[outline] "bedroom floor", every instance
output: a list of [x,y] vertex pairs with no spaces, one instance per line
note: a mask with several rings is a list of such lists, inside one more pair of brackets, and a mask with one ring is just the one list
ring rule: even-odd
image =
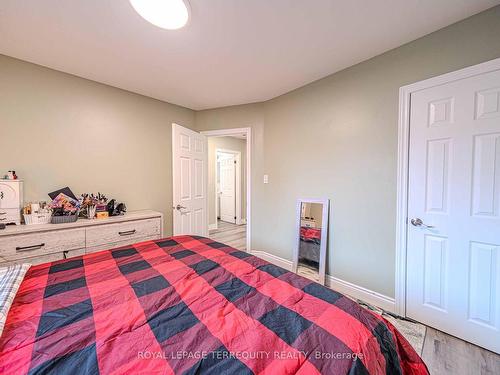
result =
[[[430,327],[421,324],[395,318],[385,313],[382,315],[393,324],[403,335],[420,355],[428,367],[431,375],[446,375],[450,374],[459,375],[487,375],[500,374],[500,356],[494,353]],[[370,309],[379,314],[383,311],[370,305]],[[367,308],[367,304],[361,303],[363,307]]]
[[[500,355],[496,354],[435,329],[421,324],[400,320],[384,315],[388,320],[392,322],[414,347],[423,359],[432,375],[493,375],[500,374]],[[246,250],[246,225],[237,225],[219,221],[217,230],[210,231],[210,237],[215,240],[224,243],[241,250]],[[312,272],[305,267],[297,271],[302,276],[314,279]],[[382,314],[381,310],[374,311]]]
[[237,249],[246,251],[246,225],[238,225],[226,222],[219,220],[217,224],[219,229],[209,231],[210,238],[216,241],[224,243],[232,247]]
[[459,375],[489,375],[500,374],[500,355],[496,354],[452,336],[427,326],[423,350],[421,356],[432,375],[450,374]]

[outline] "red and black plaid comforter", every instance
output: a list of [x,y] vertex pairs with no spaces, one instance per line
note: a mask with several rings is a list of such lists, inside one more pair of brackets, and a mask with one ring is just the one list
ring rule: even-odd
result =
[[129,247],[110,250],[32,267],[23,282],[8,316],[4,332],[0,340],[0,374],[134,374],[206,373],[221,374],[318,374],[427,374],[425,365],[407,342],[389,323],[340,294],[248,254],[202,237],[180,236],[167,239],[140,243]]
[[319,244],[321,239],[321,229],[306,227],[301,227],[300,230],[300,237],[303,241],[307,241],[317,243]]

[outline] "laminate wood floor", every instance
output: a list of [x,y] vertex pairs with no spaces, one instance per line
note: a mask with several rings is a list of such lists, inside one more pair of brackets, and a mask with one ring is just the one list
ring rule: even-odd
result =
[[218,229],[209,231],[209,235],[211,239],[219,242],[224,243],[236,249],[246,251],[246,225],[238,225],[218,220]]
[[[500,375],[500,356],[494,353],[430,327],[426,327],[425,337],[422,349],[420,354],[432,375]],[[216,241],[221,242],[240,250],[246,250],[246,225],[237,225],[219,221],[217,230],[210,231],[210,237]]]
[[500,374],[500,356],[494,353],[427,326],[423,350],[421,357],[427,365],[431,375],[451,374],[458,375],[496,375]]

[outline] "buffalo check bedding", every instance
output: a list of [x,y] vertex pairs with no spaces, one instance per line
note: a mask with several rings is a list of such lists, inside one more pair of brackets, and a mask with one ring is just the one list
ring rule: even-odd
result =
[[191,236],[179,236],[146,242],[31,267],[22,282],[9,312],[0,344],[0,374],[7,374],[312,374],[428,374],[425,365],[410,345],[390,323],[341,294],[269,263],[259,258],[203,237]]

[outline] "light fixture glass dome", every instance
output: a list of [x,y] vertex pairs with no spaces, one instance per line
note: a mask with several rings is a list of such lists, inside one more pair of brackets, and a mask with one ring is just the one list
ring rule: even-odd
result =
[[142,16],[146,20],[152,24],[161,28],[172,30],[181,28],[186,25],[189,19],[189,13],[187,0],[130,0],[131,4],[138,14]]

